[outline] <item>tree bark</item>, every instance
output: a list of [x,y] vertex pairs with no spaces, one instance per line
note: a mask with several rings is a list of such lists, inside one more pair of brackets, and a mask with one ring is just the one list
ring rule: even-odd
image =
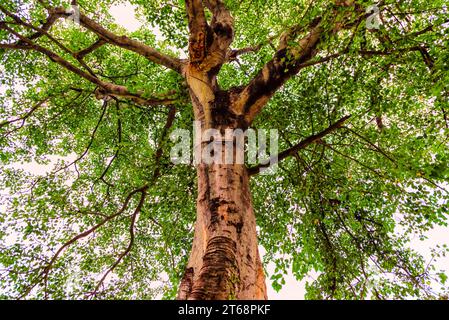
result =
[[[180,284],[177,299],[186,300],[194,300],[267,299],[264,271],[259,254],[256,227],[256,221],[252,203],[247,169],[244,164],[235,163],[236,157],[234,152],[233,162],[229,164],[221,163],[207,163],[200,161],[197,165],[198,188],[197,215],[193,245],[185,274]],[[223,134],[226,129],[246,129],[246,125],[241,117],[231,113],[233,100],[230,93],[219,90],[214,77],[203,72],[191,64],[186,71],[186,77],[189,87],[196,120],[202,123],[202,132],[208,129],[216,129]],[[200,144],[200,150],[204,150],[205,142]],[[225,147],[220,158],[224,160]],[[235,149],[237,144],[234,138],[233,143]]]
[[199,164],[198,169],[198,182],[197,219],[195,227],[195,234],[191,253],[185,276],[179,290],[178,299],[201,300],[225,300],[236,299],[240,300],[261,299],[267,299],[264,273],[258,250],[256,224],[249,187],[249,179],[244,165],[213,165]]
[[[265,277],[258,249],[256,221],[252,204],[247,167],[242,163],[237,163],[235,147],[240,147],[235,137],[227,141],[220,141],[222,150],[213,155],[214,159],[221,157],[221,161],[205,162],[200,155],[196,160],[198,184],[197,217],[193,244],[187,267],[178,292],[178,299],[199,300],[266,299]],[[248,126],[243,114],[234,112],[236,98],[241,90],[237,89],[224,91],[219,88],[216,77],[225,60],[234,35],[232,17],[221,0],[186,0],[186,6],[189,23],[189,63],[184,66],[181,71],[188,85],[196,122],[201,123],[200,136],[208,129],[217,129],[223,139],[227,129],[240,129],[245,130]],[[234,148],[233,161],[224,163],[226,152],[224,145],[230,142]],[[201,156],[208,141],[195,143]],[[213,15],[210,24],[206,22],[205,5]]]

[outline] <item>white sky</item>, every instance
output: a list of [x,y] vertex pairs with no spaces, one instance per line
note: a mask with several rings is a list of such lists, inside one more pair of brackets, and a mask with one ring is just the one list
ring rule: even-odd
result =
[[[273,290],[268,275],[267,280],[268,298],[274,300],[279,299],[292,300],[304,298],[305,288],[305,284],[307,280],[311,281],[311,278],[298,282],[290,272],[285,277],[286,283],[279,293]],[[449,227],[437,227],[428,234],[429,239],[424,241],[417,239],[412,241],[411,246],[424,256],[428,261],[430,258],[430,252],[429,248],[434,247],[439,244],[445,243],[449,245]],[[138,20],[135,14],[135,8],[128,3],[122,3],[111,8],[110,12],[116,21],[116,23],[131,32],[140,28],[144,24]],[[52,163],[46,166],[33,163],[25,164],[19,164],[13,166],[16,168],[20,168],[35,174],[44,174],[50,171],[58,158],[52,157]],[[449,275],[449,256],[439,260],[437,264],[437,269],[445,270]],[[267,270],[271,273],[274,269],[274,265],[270,265]],[[0,212],[4,208],[0,204]],[[261,255],[264,253],[263,248],[261,248]],[[160,33],[156,35],[160,38]],[[2,89],[0,86],[0,94]]]
[[138,30],[142,26],[142,22],[137,19],[135,12],[135,7],[134,7],[128,3],[121,3],[111,7],[110,12],[116,21],[116,23],[131,32]]

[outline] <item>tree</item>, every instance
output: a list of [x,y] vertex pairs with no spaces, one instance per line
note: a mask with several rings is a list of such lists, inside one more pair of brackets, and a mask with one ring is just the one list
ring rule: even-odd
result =
[[[131,0],[146,25],[131,34],[115,24],[107,10],[115,1],[73,1],[71,10],[64,1],[5,1],[0,6],[0,49],[3,93],[1,97],[0,153],[4,211],[1,217],[1,278],[3,298],[139,298],[218,299],[267,299],[264,266],[273,261],[277,267],[271,277],[274,289],[281,289],[288,269],[300,280],[315,270],[319,277],[307,285],[307,298],[338,299],[438,298],[444,295],[446,275],[435,269],[433,260],[446,253],[446,246],[433,250],[430,262],[408,246],[410,238],[447,223],[448,195],[448,66],[449,56],[448,1],[381,1],[374,7],[367,1],[311,1]],[[192,121],[200,121],[202,133],[209,129],[275,129],[279,131],[277,170],[272,174],[257,174],[268,165],[206,163],[173,165],[169,153],[175,142],[168,139],[173,129],[192,129]],[[16,166],[21,162],[49,163],[53,155],[60,158],[53,171],[36,176]],[[258,240],[267,252],[261,262]]]

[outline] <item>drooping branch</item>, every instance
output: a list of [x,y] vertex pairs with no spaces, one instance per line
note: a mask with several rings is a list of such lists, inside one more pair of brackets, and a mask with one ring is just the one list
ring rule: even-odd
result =
[[122,206],[118,211],[111,215],[105,218],[100,222],[94,226],[72,238],[61,246],[52,257],[50,261],[44,269],[39,275],[34,284],[28,287],[25,291],[18,299],[21,299],[28,295],[35,286],[39,284],[42,280],[46,283],[48,279],[49,272],[50,272],[59,256],[70,246],[75,243],[79,240],[88,236],[101,227],[118,216],[125,212],[129,205],[134,195],[138,193],[144,193],[148,189],[148,185],[144,185],[143,187],[136,189],[129,193],[124,202]]
[[[0,123],[0,129],[7,127],[20,121],[20,124],[9,130],[3,133],[2,136],[5,137],[9,136],[25,127],[26,122],[33,116],[35,115],[37,111],[43,107],[47,107],[49,103],[52,99],[56,97],[56,95],[49,95],[49,96],[39,101],[25,113],[21,115],[16,118],[10,120],[6,120]],[[68,107],[74,104],[82,94],[82,92],[78,92],[70,101],[70,102],[65,105],[60,109],[64,110]],[[57,114],[44,121],[46,122],[51,122],[63,112],[58,112]],[[62,90],[58,92],[58,96],[63,97],[67,94]],[[25,101],[20,103],[25,104]],[[83,104],[83,100],[80,104]]]
[[302,141],[286,150],[283,151],[277,155],[271,158],[270,164],[263,165],[265,164],[260,164],[256,166],[252,167],[248,169],[248,174],[251,176],[258,174],[262,169],[267,168],[271,165],[275,164],[291,156],[293,156],[299,151],[316,142],[320,140],[324,137],[330,134],[339,128],[343,126],[343,125],[351,116],[349,115],[342,118],[335,123],[330,126],[326,129],[317,134],[310,136]]
[[331,145],[323,141],[322,140],[322,144],[334,152],[349,160],[350,160],[355,163],[373,173],[383,179],[387,179],[387,177],[378,171],[381,171],[367,165],[363,163],[357,159],[349,155],[343,153],[338,150]]
[[117,137],[116,150],[105,169],[104,168],[103,172],[98,179],[98,180],[102,181],[109,186],[113,186],[114,185],[110,183],[105,180],[105,177],[112,165],[119,155],[120,149],[121,149],[122,137],[122,121],[120,115],[120,105],[118,100],[116,100],[116,107],[118,119],[117,120]]
[[73,161],[54,172],[54,174],[66,169],[75,164],[84,158],[89,151],[95,139],[96,134],[105,115],[107,110],[107,101],[103,101],[102,111],[100,117],[90,137],[89,143],[88,144],[84,152]]
[[384,156],[386,158],[391,161],[391,162],[396,164],[397,162],[392,156],[388,155],[386,151],[381,148],[364,136],[356,131],[348,127],[344,127],[344,129],[345,129],[356,136],[363,141],[364,141],[374,150],[378,152]]
[[100,280],[97,284],[94,290],[90,296],[95,296],[98,292],[99,289],[103,284],[108,275],[119,265],[123,258],[127,256],[131,250],[134,243],[135,235],[134,230],[137,217],[140,213],[144,204],[147,194],[146,192],[147,188],[143,188],[145,189],[140,190],[141,196],[138,204],[132,215],[129,230],[130,238],[129,243],[125,250],[121,253],[114,263],[104,274]]
[[13,124],[13,123],[21,121],[21,126],[20,124],[19,128],[23,127],[26,121],[34,112],[47,103],[50,98],[51,97],[48,97],[40,101],[31,108],[28,112],[21,116],[12,120],[8,120],[0,123],[0,129],[5,126],[7,126]]
[[153,176],[153,180],[155,180],[159,177],[160,173],[160,164],[163,153],[164,148],[163,150],[165,140],[170,128],[172,127],[176,116],[176,109],[173,105],[170,109],[166,122],[162,131],[161,138],[159,142],[159,145],[156,151],[155,156],[155,160]]

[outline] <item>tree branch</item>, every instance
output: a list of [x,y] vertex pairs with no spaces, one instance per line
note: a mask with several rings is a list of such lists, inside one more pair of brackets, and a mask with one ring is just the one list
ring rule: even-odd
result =
[[[296,51],[294,55],[292,50],[285,48],[280,49],[275,55],[272,60],[268,62],[249,84],[243,89],[238,98],[233,105],[234,113],[245,116],[245,119],[249,124],[261,110],[271,97],[289,78],[298,73],[300,69],[299,65],[307,61],[315,55],[315,50],[318,44],[323,31],[319,23],[313,26],[309,34],[299,41],[299,45],[301,52]],[[291,57],[295,57],[293,61]]]
[[97,179],[102,181],[109,186],[113,186],[113,184],[109,183],[105,180],[105,177],[112,165],[115,160],[118,156],[121,148],[122,136],[122,122],[120,116],[120,109],[119,102],[120,101],[116,100],[116,108],[118,117],[117,124],[117,139],[116,148],[117,148],[113,156],[106,167],[101,175],[101,176]]
[[131,221],[129,229],[130,237],[129,243],[126,249],[122,252],[114,263],[105,273],[97,284],[94,290],[90,295],[95,296],[100,288],[103,284],[106,278],[120,263],[125,256],[128,255],[131,250],[134,243],[135,235],[134,230],[137,217],[141,210],[144,204],[145,199],[147,194],[146,192],[147,188],[143,188],[145,189],[140,190],[141,196],[138,204],[131,217]]
[[219,69],[219,68],[225,61],[227,56],[227,52],[234,38],[233,19],[229,11],[221,0],[205,0],[205,4],[213,14],[213,16],[210,25],[211,32],[213,37],[213,41],[207,49],[208,50],[208,54],[203,64],[208,67],[202,68],[209,70],[215,68]]
[[[80,20],[79,21],[82,26],[93,32],[106,42],[137,53],[145,57],[155,63],[161,65],[178,72],[179,74],[181,71],[182,63],[181,59],[171,57],[160,52],[138,41],[131,39],[126,36],[119,36],[106,29],[96,22],[80,12],[79,15]],[[68,17],[72,14],[62,7],[53,8],[45,6],[49,12],[49,16],[47,20],[37,32],[27,38],[27,40],[33,40],[38,38],[45,34],[54,23],[58,19],[62,17]],[[22,39],[16,44],[28,43]],[[3,12],[8,12],[5,8],[1,7]]]
[[239,56],[244,54],[258,52],[262,47],[261,43],[260,45],[248,47],[239,49],[229,50],[226,56],[226,61],[236,61]]
[[153,175],[153,180],[155,180],[159,177],[160,173],[160,161],[162,157],[163,153],[164,141],[167,134],[169,130],[172,126],[174,122],[176,114],[176,109],[173,105],[170,109],[166,122],[162,131],[161,137],[158,148],[156,151],[155,158],[155,169]]
[[42,106],[46,104],[51,97],[48,97],[40,101],[30,109],[27,113],[20,117],[12,120],[8,120],[1,123],[0,124],[0,129],[5,126],[12,124],[19,121],[22,121],[21,125],[18,127],[20,128],[24,126],[26,120],[38,109]]
[[[206,72],[212,71],[211,77],[217,74],[221,66],[226,60],[229,47],[233,40],[234,35],[233,26],[233,19],[229,11],[221,0],[186,0],[187,16],[188,14],[190,36],[189,37],[189,51],[190,63],[194,64],[199,71]],[[209,25],[207,22],[204,11],[205,6],[212,12],[212,18]]]
[[[30,40],[34,40],[39,38],[48,32],[58,19],[62,17],[63,15],[59,13],[52,10],[50,10],[48,16],[46,20],[36,32],[27,37]],[[20,45],[24,44],[23,40],[19,40],[16,44]]]
[[107,109],[107,100],[103,102],[102,112],[98,121],[90,137],[90,140],[84,152],[78,157],[75,160],[59,169],[52,174],[55,174],[59,172],[68,168],[79,161],[84,158],[84,157],[88,152],[94,142],[96,133],[103,119]]
[[[177,101],[177,99],[169,99],[145,98],[138,93],[130,93],[127,87],[103,81],[98,78],[93,74],[85,72],[52,51],[37,44],[36,44],[30,40],[12,29],[5,24],[0,25],[0,29],[5,29],[28,45],[24,47],[28,50],[32,49],[45,55],[52,61],[83,78],[100,87],[102,90],[97,91],[97,98],[102,98],[108,95],[123,97],[131,100],[140,105],[152,106],[155,105],[170,105]],[[22,46],[16,49],[23,49],[23,46]]]
[[205,59],[207,52],[207,38],[209,26],[208,25],[206,19],[202,2],[202,0],[185,0],[186,9],[187,11],[189,31],[190,31],[189,40],[189,55],[191,63],[201,63]]
[[332,133],[334,131],[343,126],[343,124],[352,116],[349,115],[342,118],[335,123],[319,133],[311,136],[307,138],[299,143],[282,152],[275,156],[270,159],[271,160],[269,164],[263,164],[265,165],[260,164],[254,167],[248,168],[248,174],[251,176],[258,174],[261,170],[261,169],[268,168],[271,164],[275,164],[287,158],[287,157],[294,156],[299,150],[303,149],[312,144],[320,140],[327,135]]
[[107,43],[104,39],[100,38],[90,46],[86,48],[75,53],[75,55],[77,58],[78,59],[82,59],[87,55],[94,51],[102,46]]
[[59,256],[64,250],[79,240],[88,236],[108,222],[112,220],[123,213],[127,208],[133,196],[138,193],[143,193],[148,189],[148,185],[146,185],[129,193],[125,200],[125,201],[120,210],[102,220],[102,221],[91,228],[83,232],[72,238],[61,246],[55,253],[50,261],[38,277],[37,281],[24,292],[18,299],[21,299],[28,295],[35,286],[42,280],[46,283],[48,279],[48,275]]
[[[293,46],[289,44],[296,38],[298,32],[297,28],[292,28],[289,33],[283,35],[281,39],[279,48],[275,55],[241,91],[232,104],[232,110],[235,114],[244,116],[246,122],[250,124],[278,89],[289,79],[300,71],[318,52],[317,48],[322,39],[344,29],[351,27],[364,17],[365,13],[361,15],[354,21],[351,17],[352,12],[350,10],[339,12],[340,6],[349,7],[353,6],[351,1],[347,1],[335,6],[328,16],[315,18],[309,25],[309,32],[303,37]],[[345,4],[348,2],[352,4]]]
[[139,54],[145,57],[149,60],[155,63],[166,67],[180,73],[182,65],[183,64],[181,59],[176,58],[163,54],[156,50],[138,41],[131,39],[126,36],[119,36],[106,29],[99,24],[82,13],[80,13],[80,24],[96,34],[107,42]]

